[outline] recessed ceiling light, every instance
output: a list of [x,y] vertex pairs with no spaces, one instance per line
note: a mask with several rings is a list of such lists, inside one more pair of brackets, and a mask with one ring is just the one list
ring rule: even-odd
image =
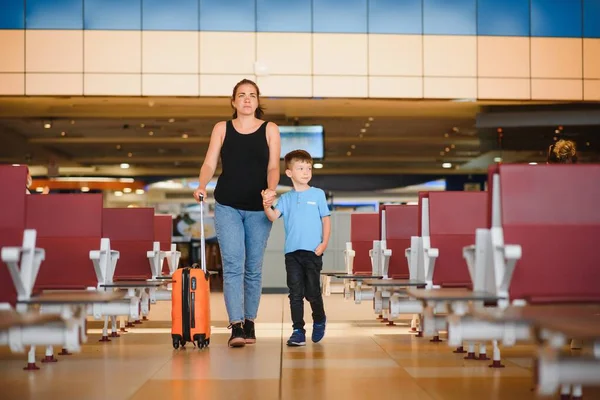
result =
[[189,137],[188,134],[184,133],[183,135],[182,133],[182,138],[185,139],[187,139]]
[[369,121],[373,121],[375,119],[373,117],[369,117],[368,119]]
[[315,169],[321,169],[323,168],[323,164],[321,163],[316,163],[313,165]]
[[61,132],[61,136],[64,136],[62,137],[66,136],[66,132],[62,131],[64,132]]
[[351,147],[351,149],[355,149],[356,147],[356,145],[352,144]]
[[139,195],[140,195],[145,193],[146,192],[142,189],[138,189],[134,192]]
[[366,133],[366,129],[363,128],[359,131],[362,133]]
[[120,166],[120,168],[125,169],[131,168],[129,167],[131,166],[127,163],[121,163]]
[[114,194],[114,195],[118,197],[123,195],[123,192],[119,191],[115,191]]
[[126,193],[131,193],[132,191],[132,189],[128,187],[127,187],[123,189],[123,192]]
[[452,168],[452,164],[450,163],[444,163],[443,162],[442,167],[446,169]]
[[133,155],[133,153],[129,152],[128,154],[128,158],[129,156],[131,158]]
[[149,136],[153,136],[154,134],[154,132],[152,131],[150,131],[148,132]]
[[536,165],[539,163],[535,162],[530,162],[529,165]]
[[502,161],[502,158],[500,157],[495,157],[494,160],[494,162],[498,162],[497,163]]
[[52,127],[52,123],[50,122],[44,122],[44,125],[43,125],[45,129],[50,129]]
[[352,153],[349,151],[345,154],[348,156],[351,156]]
[[170,123],[171,123],[175,122],[175,119],[173,118],[171,118],[167,121]]
[[36,192],[40,193],[44,191],[44,188],[42,187],[37,187],[36,190]]
[[81,187],[81,192],[89,192],[90,190],[90,188],[85,186],[83,187]]

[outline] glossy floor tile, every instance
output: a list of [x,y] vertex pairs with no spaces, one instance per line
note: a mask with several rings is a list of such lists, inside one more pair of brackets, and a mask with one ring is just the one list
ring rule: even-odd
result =
[[[100,321],[90,321],[88,342],[81,353],[59,357],[59,363],[41,364],[45,348],[37,348],[38,372],[24,372],[26,354],[12,354],[6,347],[0,349],[0,399],[56,399],[109,400],[230,399],[234,398],[267,400],[290,399],[312,400],[325,399],[421,399],[425,400],[504,399],[516,400],[537,398],[532,390],[532,363],[533,345],[522,345],[503,350],[505,369],[488,369],[489,361],[464,360],[464,355],[452,353],[446,342],[432,343],[409,332],[408,320],[399,320],[396,326],[389,327],[375,319],[370,302],[357,305],[335,294],[325,299],[328,324],[326,338],[316,345],[310,341],[311,326],[310,307],[306,304],[307,347],[289,348],[284,344],[292,330],[287,296],[282,295],[263,295],[256,327],[258,344],[239,349],[228,349],[229,329],[222,293],[212,293],[212,335],[210,349],[198,350],[188,344],[185,350],[172,350],[170,335],[170,303],[165,302],[152,306],[149,320],[107,343],[98,342],[102,325]],[[585,398],[600,398],[600,392],[584,389]]]

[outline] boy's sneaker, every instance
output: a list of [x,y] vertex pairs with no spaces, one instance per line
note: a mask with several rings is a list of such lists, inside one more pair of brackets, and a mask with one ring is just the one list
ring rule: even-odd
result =
[[326,321],[325,321],[321,323],[314,323],[313,326],[312,336],[311,338],[314,343],[317,343],[322,340],[325,334]]
[[306,342],[305,333],[303,332],[299,329],[295,329],[290,337],[287,342],[288,347],[289,346],[305,346]]
[[243,326],[245,335],[245,343],[248,344],[256,344],[255,327],[254,321],[248,320],[246,319]]
[[231,336],[228,342],[229,347],[241,347],[245,346],[245,338],[244,329],[241,322],[229,325],[232,330]]

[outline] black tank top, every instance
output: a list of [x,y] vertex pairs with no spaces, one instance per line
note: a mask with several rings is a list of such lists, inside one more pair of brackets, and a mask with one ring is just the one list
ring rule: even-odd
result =
[[269,160],[269,149],[266,137],[266,121],[254,132],[250,134],[240,134],[233,126],[232,121],[227,121],[224,141],[220,152],[222,167],[222,173],[218,179],[214,194],[216,201],[221,204],[247,211],[263,211],[261,191],[267,188],[267,172]]

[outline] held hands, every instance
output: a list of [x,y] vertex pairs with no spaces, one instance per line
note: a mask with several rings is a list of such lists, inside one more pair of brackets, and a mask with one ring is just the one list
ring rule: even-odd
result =
[[270,189],[266,189],[260,192],[263,199],[263,207],[266,208],[270,208],[273,204],[274,201],[276,197],[276,192]]
[[320,256],[323,254],[327,247],[327,244],[321,243],[320,243],[315,250],[315,254],[318,256]]

